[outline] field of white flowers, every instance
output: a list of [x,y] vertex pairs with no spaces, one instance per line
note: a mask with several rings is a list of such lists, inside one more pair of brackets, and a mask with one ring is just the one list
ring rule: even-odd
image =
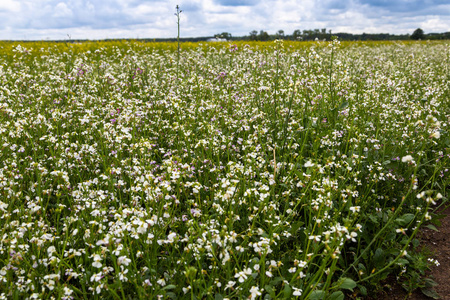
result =
[[198,44],[188,49],[181,47],[179,64],[176,51],[126,41],[119,46],[99,43],[95,49],[74,51],[76,44],[2,44],[0,62],[0,299],[291,299],[345,299],[375,293],[377,284],[389,276],[420,286],[418,279],[428,265],[415,236],[421,225],[433,228],[434,208],[447,201],[449,191],[450,125],[450,44],[446,42],[347,44],[319,42],[310,44],[277,41],[273,43]]

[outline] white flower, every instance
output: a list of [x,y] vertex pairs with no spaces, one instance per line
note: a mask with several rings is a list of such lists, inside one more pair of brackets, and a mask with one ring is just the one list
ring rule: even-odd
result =
[[141,234],[145,233],[147,231],[148,225],[146,222],[139,222],[137,230],[138,233]]
[[304,165],[304,167],[313,167],[314,165],[315,164],[310,161],[312,160],[308,160]]
[[92,275],[90,279],[91,282],[96,281],[94,282],[99,282],[102,278],[102,274],[100,271],[100,273]]
[[401,228],[397,229],[396,230],[397,233],[401,233],[405,235],[406,235],[406,233],[407,229]]
[[251,300],[256,299],[256,297],[261,296],[261,292],[258,287],[254,286],[252,286],[250,290],[251,296]]
[[431,138],[439,139],[440,137],[440,132],[438,131],[434,132],[430,135],[430,139]]
[[9,205],[1,201],[0,202],[0,210],[5,212],[8,206]]
[[417,197],[415,198],[419,199],[425,196],[425,192],[423,191],[415,196]]
[[355,213],[360,211],[360,206],[353,206],[351,207],[350,208],[350,212],[351,210],[354,214]]
[[275,260],[271,260],[270,263],[270,267],[277,268],[278,266],[276,261]]
[[147,279],[143,282],[143,286],[152,286],[152,284],[149,279]]
[[50,246],[47,250],[48,256],[52,256],[55,251],[56,253],[56,248],[54,246]]
[[352,242],[356,242],[357,241],[356,238],[358,234],[355,232],[351,232],[350,235],[349,235],[352,241]]
[[101,266],[102,268],[101,259],[100,255],[96,254],[95,254],[93,258],[94,262],[93,261],[92,265],[97,268],[101,268]]
[[237,283],[234,281],[229,281],[226,286],[224,290],[228,290],[226,289],[231,288]]
[[73,292],[72,290],[65,286],[64,289],[64,295],[66,296],[70,296]]
[[312,235],[308,237],[308,239],[312,240],[316,240],[314,241],[319,242],[321,238],[322,237],[318,235],[316,236]]
[[236,274],[235,273],[235,278],[237,278],[240,283],[243,283],[248,277],[248,275],[251,275],[252,271],[250,268],[247,268],[240,272]]
[[302,290],[302,289],[297,288],[293,287],[294,290],[293,295],[296,296],[301,296],[303,291]]
[[165,286],[166,284],[165,279],[163,278],[160,279],[156,282],[161,286]]
[[428,261],[436,265],[437,266],[441,265],[440,264],[436,258],[436,260],[431,258],[428,258]]
[[412,162],[414,161],[412,156],[411,155],[407,155],[403,157],[402,158],[402,162]]
[[119,280],[121,280],[122,282],[126,282],[128,281],[128,277],[127,279],[126,274],[128,273],[128,269],[126,269],[119,272]]
[[307,264],[307,262],[305,261],[299,261],[298,265],[300,268],[304,268]]
[[120,256],[118,259],[118,263],[119,265],[123,265],[128,266],[130,264],[131,260],[125,256]]
[[173,232],[172,232],[168,235],[167,239],[167,243],[173,243],[175,238],[176,238],[177,234]]
[[97,294],[100,294],[101,293],[102,285],[101,284],[97,286],[96,289],[95,288]]

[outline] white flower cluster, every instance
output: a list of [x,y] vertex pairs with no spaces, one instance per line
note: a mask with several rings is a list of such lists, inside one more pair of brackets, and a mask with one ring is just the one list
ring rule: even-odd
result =
[[[179,60],[171,44],[124,42],[48,45],[27,49],[19,45],[0,57],[0,208],[0,292],[10,288],[12,296],[22,299],[54,298],[77,299],[93,293],[100,298],[163,298],[171,293],[188,295],[202,292],[207,299],[218,293],[229,299],[257,299],[285,287],[289,297],[305,297],[318,282],[310,282],[321,269],[323,280],[334,278],[331,266],[357,242],[364,228],[361,218],[369,214],[386,216],[411,184],[418,191],[416,201],[425,205],[438,203],[447,194],[421,192],[422,174],[414,171],[425,161],[433,166],[436,177],[447,183],[449,154],[444,145],[449,119],[449,110],[441,105],[449,85],[441,69],[448,48],[441,44],[399,46],[345,47],[335,41],[324,47],[320,42],[309,47],[277,41],[273,48],[240,44],[229,47],[185,44]],[[410,233],[407,228],[397,228],[400,234]],[[412,53],[416,64],[408,64]]]

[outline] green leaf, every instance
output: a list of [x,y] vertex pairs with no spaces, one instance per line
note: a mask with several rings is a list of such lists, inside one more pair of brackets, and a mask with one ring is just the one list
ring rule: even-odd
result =
[[349,278],[343,278],[339,286],[338,287],[342,289],[347,289],[353,291],[353,287],[354,289],[357,285],[355,281]]
[[379,268],[383,266],[385,261],[385,257],[384,252],[381,248],[377,248],[373,257],[373,261],[376,268]]
[[270,281],[270,285],[274,286],[283,281],[283,278],[281,277],[275,277],[274,279]]
[[366,287],[362,286],[363,285],[358,285],[359,290],[361,294],[361,295],[366,296],[367,296],[367,291]]
[[442,189],[441,185],[437,182],[434,182],[433,187],[437,187],[439,190],[443,190]]
[[427,176],[425,177],[429,177],[429,176],[426,170],[425,169],[421,169],[419,173],[422,175]]
[[312,292],[309,297],[310,300],[323,300],[325,296],[325,292],[321,290],[316,290]]
[[290,233],[294,235],[301,226],[304,225],[304,222],[300,221],[296,221],[298,222],[293,223],[290,229]]
[[223,295],[219,294],[216,294],[214,299],[217,300],[223,300],[224,299]]
[[371,214],[367,216],[369,217],[369,218],[373,223],[378,224],[378,219],[375,215]]
[[421,290],[423,294],[427,296],[428,297],[435,299],[440,299],[440,297],[434,289],[430,288],[422,288]]
[[283,293],[285,299],[289,299],[291,295],[292,291],[292,290],[289,284],[286,284],[284,288]]
[[341,104],[338,109],[338,110],[342,110],[348,107],[349,103],[348,101],[345,101],[342,103]]
[[266,292],[272,295],[273,291],[273,289],[271,285],[265,285],[264,288]]
[[391,160],[387,160],[383,162],[383,165],[387,165],[391,163]]
[[425,286],[426,288],[430,288],[438,285],[438,283],[437,283],[433,280],[429,278],[425,278],[424,280]]
[[331,296],[327,299],[330,300],[344,300],[345,296],[344,295],[341,291],[337,291],[330,295]]
[[398,225],[403,226],[405,226],[409,224],[415,217],[415,215],[413,214],[405,214],[399,218],[398,217],[395,221]]
[[430,224],[426,225],[425,227],[438,232],[439,231],[434,225]]
[[164,290],[169,290],[177,288],[176,287],[176,285],[171,284],[169,285],[168,285],[161,289]]
[[385,241],[390,241],[395,239],[396,235],[396,234],[395,232],[391,232],[385,237]]
[[415,216],[414,214],[408,213],[409,214],[404,214],[402,217],[407,223],[408,224],[414,220]]

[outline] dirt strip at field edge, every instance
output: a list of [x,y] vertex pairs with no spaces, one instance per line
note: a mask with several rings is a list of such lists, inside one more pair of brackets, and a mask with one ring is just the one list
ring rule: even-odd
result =
[[[448,207],[438,213],[446,216],[441,221],[441,226],[438,227],[438,232],[427,228],[423,229],[420,234],[420,238],[424,246],[430,250],[433,254],[432,258],[437,259],[440,264],[441,265],[432,267],[432,270],[427,274],[435,281],[439,284],[434,288],[442,300],[450,300],[450,207]],[[412,295],[407,296],[407,294],[400,285],[394,285],[392,288],[387,290],[376,298],[380,300],[398,300],[402,299],[415,300],[426,300],[433,299],[426,296],[419,290],[415,291]]]

